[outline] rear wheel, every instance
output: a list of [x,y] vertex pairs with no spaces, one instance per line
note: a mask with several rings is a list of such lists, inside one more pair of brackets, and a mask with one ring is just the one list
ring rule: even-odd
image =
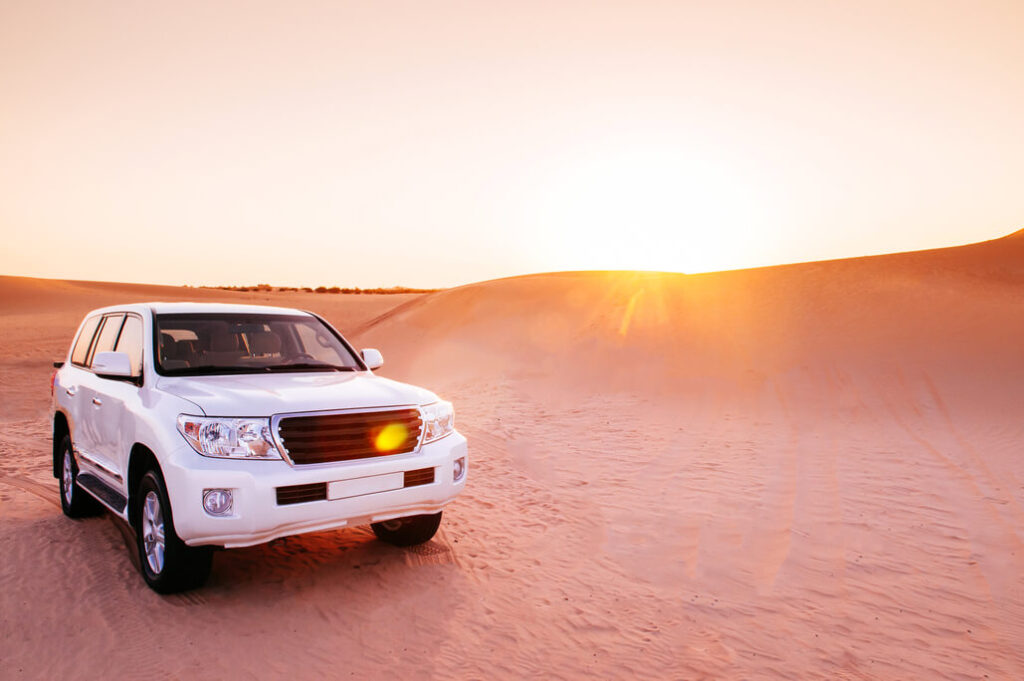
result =
[[141,569],[146,582],[156,592],[165,594],[178,592],[199,587],[207,580],[212,564],[212,547],[188,547],[175,533],[171,509],[162,478],[157,471],[150,470],[143,477],[138,486],[137,495],[138,502],[134,522]]
[[98,501],[82,490],[77,483],[78,468],[74,457],[70,435],[64,435],[60,444],[59,453],[61,463],[60,486],[61,506],[65,515],[72,518],[80,518],[98,514],[103,509]]
[[372,524],[371,527],[376,536],[383,541],[398,546],[411,546],[429,541],[436,533],[440,525],[442,517],[442,511],[434,514],[411,516]]

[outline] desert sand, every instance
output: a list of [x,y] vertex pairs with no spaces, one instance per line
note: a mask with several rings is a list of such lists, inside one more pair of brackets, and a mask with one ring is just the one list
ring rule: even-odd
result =
[[[364,296],[240,292],[0,277],[0,676],[7,678],[216,678],[581,679],[1024,679],[1024,269],[1024,234],[958,248],[711,274],[557,273],[491,281],[426,295]],[[268,545],[218,553],[206,588],[170,598],[151,593],[138,575],[120,526],[108,517],[73,521],[62,516],[49,460],[49,375],[86,310],[113,302],[197,299],[290,305],[322,312],[358,346],[382,349],[385,376],[426,385],[455,403],[457,426],[470,440],[469,488],[446,512],[441,534],[425,546],[407,550],[381,544],[364,527],[292,537]]]

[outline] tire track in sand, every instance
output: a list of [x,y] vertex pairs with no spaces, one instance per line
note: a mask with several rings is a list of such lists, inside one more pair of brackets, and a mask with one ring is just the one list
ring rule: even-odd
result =
[[791,550],[796,496],[800,432],[781,387],[777,381],[772,381],[772,396],[788,425],[787,443],[780,447],[780,456],[760,497],[755,505],[756,514],[751,520],[751,525],[744,542],[744,552],[748,559],[748,568],[753,577],[755,587],[761,592],[772,591],[779,573]]
[[[934,390],[934,385],[925,378],[928,397],[924,401],[915,394],[901,370],[898,374],[898,382],[906,401],[916,413],[922,415],[917,421],[925,423],[938,420],[927,415],[937,413],[941,416],[934,428],[918,429],[900,416],[898,405],[887,402],[892,416],[908,435],[944,466],[949,475],[970,493],[956,495],[949,498],[958,502],[960,511],[969,521],[966,525],[975,555],[991,587],[995,587],[995,596],[1009,597],[1020,589],[1020,575],[1024,575],[1024,544],[1003,517],[1001,511],[1003,505],[996,502],[997,493],[984,478],[989,470],[982,465],[980,472],[971,461],[956,456],[956,449],[960,448],[972,458],[970,450],[963,450],[964,439],[957,432],[951,417]],[[996,546],[1017,546],[1018,550],[1010,553],[1010,558],[1016,569],[1008,572],[1003,566],[993,564],[983,548]],[[931,434],[943,432],[957,447],[939,444]]]
[[[1017,679],[1024,670],[1020,655],[1024,638],[1024,605],[1021,601],[1022,577],[1024,573],[1024,557],[1017,534],[1003,522],[999,505],[988,494],[986,481],[981,479],[969,460],[963,460],[963,452],[951,414],[936,402],[937,393],[924,380],[925,389],[916,393],[904,373],[897,369],[897,380],[888,384],[898,386],[899,395],[889,395],[882,389],[879,393],[888,410],[888,414],[909,438],[920,446],[947,476],[938,480],[946,489],[933,491],[942,494],[943,506],[951,511],[959,521],[959,527],[952,532],[946,531],[945,545],[931,549],[955,553],[957,541],[966,543],[967,554],[956,561],[975,570],[985,592],[981,596],[996,613],[977,620],[985,623],[986,633],[1002,650],[1017,649],[1018,657],[1012,663]],[[978,598],[977,594],[966,589],[958,598]],[[906,418],[906,409],[913,411],[913,417]],[[1016,552],[1006,549],[1017,545]]]
[[59,499],[59,490],[19,477],[5,476],[0,476],[0,484],[4,484],[18,488],[42,499],[60,508],[61,506]]
[[[985,501],[995,504],[995,509],[1003,519],[1005,526],[1015,533],[1024,528],[1024,514],[1015,497],[1004,492],[1005,480],[1001,482],[992,472],[989,466],[973,444],[956,425],[949,409],[931,378],[928,374],[923,374],[922,378],[937,409],[947,429],[960,448],[968,457],[970,466],[978,473],[974,478],[985,495]],[[1018,547],[1024,548],[1020,535],[1016,537]]]

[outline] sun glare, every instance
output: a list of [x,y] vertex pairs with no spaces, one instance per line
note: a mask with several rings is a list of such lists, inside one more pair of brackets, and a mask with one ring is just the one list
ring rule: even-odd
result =
[[397,423],[387,424],[374,438],[374,446],[380,452],[389,452],[397,449],[405,443],[408,436],[408,430],[403,424]]
[[634,269],[697,272],[729,267],[746,244],[763,230],[771,213],[768,194],[735,167],[720,159],[679,149],[665,150],[634,150],[593,157],[563,167],[547,185],[540,216],[551,236],[547,243],[563,258],[572,261],[567,269]]

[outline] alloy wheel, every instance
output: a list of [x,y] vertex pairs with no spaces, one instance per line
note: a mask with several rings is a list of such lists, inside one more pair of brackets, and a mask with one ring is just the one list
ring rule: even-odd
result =
[[70,451],[65,451],[63,459],[62,470],[63,493],[65,502],[69,507],[72,503],[73,497],[73,484],[74,486],[72,457]]
[[160,574],[164,567],[166,543],[163,517],[159,498],[155,491],[148,491],[144,501],[142,515],[142,525],[143,547],[147,562],[153,574]]

